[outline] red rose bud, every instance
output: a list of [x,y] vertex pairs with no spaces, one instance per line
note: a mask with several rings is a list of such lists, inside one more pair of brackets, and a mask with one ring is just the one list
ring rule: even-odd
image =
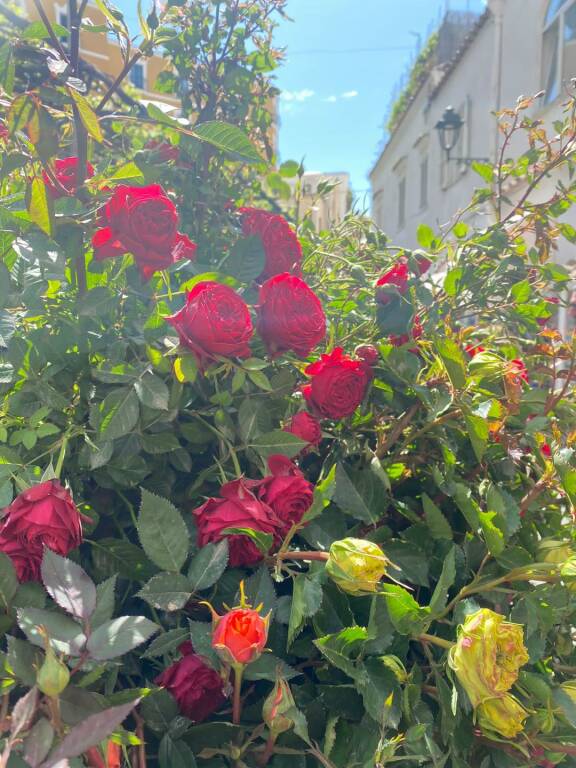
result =
[[272,357],[289,350],[301,357],[307,357],[310,353],[326,336],[326,318],[320,301],[316,295],[302,279],[284,272],[268,280],[260,287],[257,329]]
[[276,275],[287,272],[298,275],[301,273],[302,250],[297,237],[284,217],[264,210],[247,207],[238,209],[242,217],[242,231],[245,236],[258,235],[261,239],[265,253],[266,260],[264,269],[257,280],[261,282]]
[[254,331],[248,307],[242,298],[230,287],[213,281],[208,281],[196,284],[187,297],[185,306],[174,315],[165,319],[177,330],[182,344],[190,349],[195,355],[201,367],[205,367],[207,362],[218,357],[250,357],[249,342]]
[[312,411],[317,413],[326,418],[339,419],[352,415],[365,396],[371,377],[371,373],[364,361],[354,360],[343,353],[342,349],[337,347],[330,354],[322,355],[320,360],[306,367],[305,372],[312,380],[302,388],[303,395]]
[[57,480],[51,480],[35,486],[21,493],[7,508],[0,527],[0,551],[4,552],[11,558],[20,581],[39,580],[44,546],[60,555],[65,556],[73,549],[80,545],[82,538],[80,514],[69,493]]
[[[68,195],[72,196],[76,194],[77,190],[78,157],[69,157],[55,160],[53,171],[56,178],[63,190],[54,184],[46,171],[42,172],[43,181],[50,194],[53,199],[58,199]],[[85,177],[89,178],[93,177],[95,172],[91,163],[87,162]]]
[[379,359],[379,353],[376,347],[372,345],[367,345],[365,344],[357,346],[354,352],[355,356],[363,360],[366,364],[370,366],[374,366],[378,363]]
[[223,485],[220,490],[220,498],[211,498],[193,512],[198,532],[198,543],[201,548],[210,542],[217,542],[226,537],[229,543],[229,563],[231,567],[253,565],[263,560],[263,554],[251,539],[241,534],[226,535],[222,532],[230,528],[247,528],[264,533],[272,534],[276,540],[280,537],[281,522],[270,507],[256,496],[254,492],[262,482],[239,479]]
[[293,727],[294,723],[293,719],[286,714],[295,707],[295,702],[289,684],[284,680],[278,678],[273,689],[265,701],[263,707],[262,713],[263,719],[274,739],[280,734],[289,730]]
[[233,666],[246,665],[258,659],[263,651],[267,641],[269,622],[269,616],[263,618],[258,611],[247,607],[240,607],[232,610],[222,616],[213,615],[214,622],[212,638],[212,646],[224,662]]
[[469,357],[473,358],[477,355],[485,351],[485,348],[479,345],[469,344],[465,345],[465,350]]
[[528,372],[526,367],[523,361],[519,359],[515,359],[510,362],[509,376],[514,379],[518,381],[522,381],[528,384],[529,382]]
[[[311,446],[318,446],[322,438],[322,430],[318,421],[311,415],[305,411],[301,411],[293,416],[286,426],[284,427],[284,431],[290,432],[309,444]],[[308,451],[306,447],[302,452]]]
[[274,455],[269,457],[268,464],[271,474],[261,481],[258,493],[260,499],[271,508],[281,524],[280,535],[283,539],[287,535],[292,526],[300,523],[304,515],[312,505],[314,493],[314,485],[306,480],[302,472],[286,457],[282,455]]
[[547,443],[543,443],[540,448],[542,455],[546,458],[551,458],[552,454],[552,450],[549,444]]
[[99,219],[101,227],[93,236],[94,256],[96,260],[118,257],[128,252],[132,254],[143,279],[148,280],[157,271],[166,269],[182,258],[195,259],[196,246],[186,235],[177,231],[178,215],[175,207],[160,185],[151,185],[143,187],[133,187],[122,185],[116,188],[112,196],[100,212]]
[[160,161],[164,163],[175,162],[179,161],[179,148],[166,141],[159,139],[150,139],[143,147],[152,153],[157,156]]
[[187,652],[183,657],[169,667],[155,679],[155,683],[169,691],[178,704],[181,714],[194,722],[201,722],[205,720],[223,705],[226,699],[223,689],[223,681],[219,674],[213,669],[205,664],[201,657],[193,653],[190,643],[190,648],[179,649]]
[[401,257],[394,266],[378,279],[376,286],[376,299],[380,304],[385,305],[391,301],[395,292],[403,294],[407,291],[408,286],[409,272],[407,260]]

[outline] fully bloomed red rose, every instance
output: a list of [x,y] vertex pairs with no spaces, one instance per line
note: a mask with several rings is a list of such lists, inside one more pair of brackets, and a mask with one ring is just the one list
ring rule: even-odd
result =
[[344,354],[342,349],[337,347],[330,354],[322,355],[321,359],[311,364],[305,369],[305,373],[311,377],[311,382],[303,387],[302,391],[309,407],[315,412],[326,418],[341,419],[351,415],[362,401],[364,397],[371,378],[370,370],[363,360],[355,360]]
[[261,282],[280,273],[289,272],[297,275],[301,274],[302,249],[297,237],[284,217],[265,210],[247,207],[243,207],[238,210],[242,216],[242,228],[244,236],[258,235],[261,239],[264,248],[266,261],[264,269],[257,279]]
[[[78,158],[74,156],[55,160],[54,166],[54,175],[60,185],[65,191],[56,186],[52,181],[46,171],[43,171],[42,175],[44,183],[50,194],[53,199],[58,199],[67,195],[66,193],[71,196],[75,195],[77,191]],[[94,176],[95,171],[91,163],[87,161],[86,166],[86,178],[90,178]]]
[[184,643],[180,648],[183,657],[169,667],[155,679],[155,683],[169,691],[176,701],[182,714],[189,719],[195,722],[201,722],[205,720],[219,708],[226,700],[223,690],[222,678],[216,671],[205,664],[201,657],[193,653],[191,643]]
[[243,606],[232,610],[222,616],[215,616],[212,640],[212,646],[226,663],[238,665],[246,665],[256,660],[261,654],[265,647],[268,634],[269,617],[264,618],[255,610]]
[[64,556],[81,543],[82,537],[80,514],[69,493],[57,480],[51,480],[32,487],[20,494],[6,509],[0,527],[0,551],[4,552],[11,558],[20,581],[39,580],[44,547]]
[[408,290],[409,270],[408,263],[405,258],[400,258],[392,268],[379,278],[376,284],[376,300],[383,305],[387,305],[392,299],[396,291],[402,295]]
[[253,565],[263,560],[263,555],[250,538],[239,534],[226,536],[223,531],[230,528],[246,528],[273,535],[275,539],[279,538],[281,523],[271,508],[264,502],[258,498],[255,492],[261,481],[239,479],[225,484],[220,488],[220,498],[210,498],[202,505],[193,511],[198,532],[198,543],[201,548],[210,542],[217,542],[226,537],[229,543],[229,562],[232,567]]
[[326,336],[326,318],[320,301],[316,295],[304,281],[298,277],[287,273],[282,273],[266,281],[260,288],[257,329],[266,345],[269,353],[272,357],[290,349],[301,357],[306,357]]
[[[293,434],[309,444],[311,446],[318,446],[322,438],[322,429],[317,419],[305,411],[301,411],[293,416],[283,430]],[[308,450],[306,447],[304,450]]]
[[377,348],[373,345],[367,344],[357,346],[354,352],[356,356],[361,359],[369,366],[373,366],[377,364],[379,360],[379,353]]
[[313,503],[314,488],[313,484],[306,480],[302,472],[286,457],[282,455],[271,455],[268,460],[268,464],[271,474],[262,480],[258,493],[260,499],[271,508],[281,523],[280,535],[283,539],[294,524],[298,524]]
[[231,287],[212,281],[207,281],[196,284],[188,295],[185,306],[175,315],[165,318],[178,332],[181,343],[191,349],[197,358],[200,365],[204,367],[207,361],[219,356],[226,357],[250,357],[249,342],[253,333],[253,327],[248,307],[242,298]]
[[166,269],[182,258],[195,259],[196,246],[186,235],[177,231],[178,215],[175,207],[160,185],[152,185],[141,187],[133,187],[122,185],[117,187],[109,200],[100,212],[100,228],[93,236],[94,255],[96,260],[118,257],[128,252],[132,253],[143,278],[147,280],[157,271]]

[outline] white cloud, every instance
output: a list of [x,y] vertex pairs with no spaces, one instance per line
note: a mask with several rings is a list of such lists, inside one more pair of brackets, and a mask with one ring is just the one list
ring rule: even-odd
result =
[[304,89],[297,91],[282,91],[280,98],[287,102],[303,102],[309,99],[315,95],[315,91],[308,89]]
[[343,92],[341,95],[342,98],[347,99],[353,98],[359,95],[357,90],[351,90],[349,91]]
[[332,95],[323,100],[330,103],[333,103],[337,101],[338,99],[338,97],[334,95]]

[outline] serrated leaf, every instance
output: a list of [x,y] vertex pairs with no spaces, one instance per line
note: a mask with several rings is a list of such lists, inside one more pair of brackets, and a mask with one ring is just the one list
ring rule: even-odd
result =
[[183,628],[179,628],[165,631],[152,641],[146,650],[141,654],[141,658],[153,658],[165,655],[175,650],[180,645],[189,639],[189,631]]
[[197,764],[193,753],[186,743],[181,740],[174,740],[170,734],[165,734],[160,743],[158,757],[160,768],[196,768]]
[[488,422],[483,417],[472,415],[466,415],[465,419],[471,443],[478,462],[482,461],[483,456],[487,445],[489,434],[489,429]]
[[19,584],[14,567],[10,558],[4,552],[0,552],[0,599],[5,610],[9,609],[12,599],[16,593]]
[[94,564],[103,577],[118,575],[124,578],[135,580],[144,581],[152,577],[155,571],[153,564],[147,559],[143,551],[136,545],[122,539],[105,538],[98,541],[99,546],[92,549],[92,557]]
[[317,580],[302,574],[295,577],[293,581],[293,592],[288,630],[287,648],[291,646],[297,636],[302,630],[306,619],[312,617],[319,610],[322,603],[323,594],[321,586]]
[[103,136],[98,117],[84,96],[81,95],[76,89],[69,87],[67,90],[77,109],[82,122],[88,133],[93,139],[99,143],[103,142]]
[[41,666],[43,659],[43,654],[40,649],[23,640],[11,636],[7,636],[7,661],[17,679],[27,686],[32,687],[36,681],[36,670]]
[[385,514],[389,497],[386,488],[376,473],[370,468],[354,470],[340,462],[336,465],[335,474],[335,482],[332,500],[347,514],[368,524],[373,524]]
[[175,359],[174,365],[174,372],[179,382],[183,383],[185,382],[192,383],[196,380],[198,373],[198,365],[194,355],[186,355]]
[[54,731],[49,721],[45,718],[40,718],[34,725],[24,741],[23,750],[23,754],[26,761],[32,768],[37,768],[46,757],[52,745],[54,738]]
[[314,644],[328,660],[332,664],[360,684],[366,682],[367,676],[362,667],[356,664],[355,659],[357,652],[367,639],[367,630],[362,627],[349,627],[339,632],[313,640]]
[[12,738],[16,738],[21,732],[27,728],[36,711],[38,699],[38,690],[35,686],[18,700],[14,705],[10,721],[10,733]]
[[431,536],[435,539],[443,539],[452,540],[453,536],[451,527],[443,513],[435,503],[431,500],[427,494],[423,494],[422,499],[427,526],[430,531]]
[[191,596],[191,590],[189,581],[184,575],[173,573],[161,573],[156,575],[148,582],[144,586],[136,595],[155,608],[169,612],[179,610],[185,606]]
[[104,623],[94,631],[88,640],[87,647],[91,658],[97,661],[104,661],[121,656],[137,647],[146,641],[159,630],[159,626],[142,616],[125,616]]
[[189,536],[187,527],[179,511],[167,500],[157,496],[142,488],[142,498],[138,523],[138,533],[143,549],[151,560],[163,570],[179,572],[185,561],[189,550]]
[[53,221],[52,204],[47,192],[46,186],[41,178],[35,176],[28,185],[26,192],[27,209],[31,221],[39,227],[45,234],[51,235],[53,230]]
[[248,537],[253,542],[260,552],[264,555],[268,554],[273,543],[274,538],[272,534],[266,533],[249,528],[227,528],[222,531],[222,535],[228,536],[231,535],[240,535]]
[[115,591],[117,579],[116,574],[96,586],[96,605],[91,617],[90,623],[92,630],[111,619],[114,612],[115,602]]
[[263,565],[244,582],[244,590],[247,601],[254,607],[262,605],[262,614],[266,615],[274,612],[277,602],[276,592],[274,586],[268,567]]
[[453,545],[446,557],[445,557],[441,574],[436,586],[429,605],[430,611],[433,615],[443,610],[447,603],[448,591],[454,583],[456,575],[456,549]]
[[491,554],[495,556],[500,555],[505,548],[505,541],[503,533],[494,522],[497,517],[497,513],[493,511],[489,511],[485,512],[481,511],[479,517],[480,526],[485,538],[486,544]]
[[83,633],[80,625],[76,622],[64,615],[56,612],[33,608],[22,608],[17,611],[17,617],[18,625],[31,643],[42,648],[45,648],[45,639],[40,631],[41,627],[45,628],[51,643],[55,651],[74,656],[80,655],[86,643],[86,637]]
[[281,430],[276,430],[253,438],[250,444],[263,458],[267,458],[272,455],[279,454],[292,458],[299,454],[308,444],[304,441],[292,434]]
[[107,709],[102,712],[89,716],[80,724],[74,727],[64,738],[60,744],[40,768],[55,768],[60,761],[79,756],[91,747],[98,744],[112,734],[139,703],[139,699]]
[[91,616],[96,604],[96,589],[94,583],[82,568],[72,561],[57,554],[46,548],[44,552],[41,568],[42,580],[47,591],[57,604],[77,619],[87,620]]
[[245,671],[244,678],[251,681],[262,680],[268,680],[274,682],[279,676],[285,680],[289,680],[301,674],[281,659],[270,653],[266,653],[261,655],[258,659],[247,666]]
[[436,341],[436,349],[446,369],[448,375],[453,386],[457,389],[463,389],[466,384],[466,363],[462,351],[456,342],[451,339],[445,338],[441,338]]
[[192,592],[200,591],[208,588],[215,584],[222,575],[227,567],[229,554],[228,541],[225,539],[217,543],[209,543],[202,548],[192,559],[188,573],[188,579]]
[[189,621],[189,634],[191,642],[195,652],[205,658],[214,669],[219,669],[220,665],[219,657],[212,646],[212,624],[210,623],[195,621]]
[[225,262],[223,268],[226,272],[237,280],[243,283],[249,283],[256,279],[262,272],[265,266],[265,253],[263,244],[261,238],[255,234],[248,237],[241,238],[233,245]]
[[141,378],[134,383],[134,387],[139,398],[142,404],[150,408],[158,410],[168,410],[170,394],[167,386],[164,381],[152,372],[148,371],[143,374]]
[[429,621],[429,609],[421,607],[408,591],[398,585],[390,584],[386,584],[383,593],[385,597],[389,615],[392,622],[396,629],[400,634],[407,635],[420,634]]
[[114,390],[107,395],[97,408],[99,420],[99,435],[102,440],[113,440],[123,436],[132,431],[138,421],[139,413],[138,397],[132,387],[127,387],[120,389]]
[[231,153],[241,159],[252,162],[262,162],[263,160],[258,151],[247,136],[240,128],[222,121],[209,121],[204,123],[200,123],[194,126],[193,133],[197,138],[210,144],[220,149]]

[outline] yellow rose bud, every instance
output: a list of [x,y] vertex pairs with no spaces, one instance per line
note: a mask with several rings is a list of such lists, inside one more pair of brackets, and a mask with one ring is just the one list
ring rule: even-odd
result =
[[37,674],[37,684],[39,689],[45,694],[50,697],[56,697],[65,689],[68,684],[70,677],[70,673],[68,668],[63,662],[58,659],[50,646],[47,646],[45,659]]
[[506,738],[513,738],[522,731],[524,722],[528,715],[527,710],[509,693],[502,696],[485,700],[476,710],[477,721],[483,731],[489,734],[495,732]]
[[344,591],[353,595],[364,595],[376,592],[389,564],[389,561],[379,546],[372,542],[363,539],[347,538],[333,543],[330,549],[329,558],[326,564],[326,570],[334,582]]
[[286,713],[294,707],[295,703],[288,683],[284,680],[278,679],[272,691],[265,701],[262,709],[263,719],[271,733],[275,737],[293,727],[294,721]]
[[475,708],[483,702],[509,690],[517,679],[519,668],[530,659],[523,642],[523,626],[506,621],[504,617],[488,609],[480,609],[467,617],[458,630],[458,640],[449,653],[448,661],[468,695]]

